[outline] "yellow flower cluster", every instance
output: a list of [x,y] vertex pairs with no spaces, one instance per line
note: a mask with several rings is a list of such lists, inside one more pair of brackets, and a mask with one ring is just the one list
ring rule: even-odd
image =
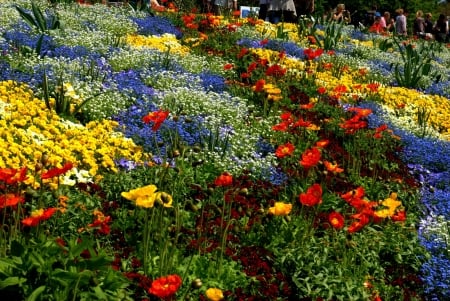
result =
[[[74,163],[78,168],[88,170],[91,176],[96,176],[99,170],[117,171],[114,160],[118,158],[125,158],[139,162],[147,159],[146,154],[129,139],[125,138],[122,134],[114,131],[118,124],[112,121],[91,122],[84,126],[61,119],[56,113],[47,109],[44,102],[34,97],[30,89],[25,84],[20,84],[10,81],[0,82],[0,146],[0,168],[19,168],[25,166],[32,171],[41,158],[43,154],[48,154],[48,166],[60,168],[64,162]],[[30,174],[29,183],[33,183],[34,179]]]
[[384,101],[385,105],[393,109],[401,107],[405,107],[405,110],[409,110],[408,116],[417,122],[417,113],[416,115],[417,108],[426,108],[430,115],[428,122],[429,125],[437,129],[441,129],[441,134],[448,140],[450,140],[450,102],[447,98],[437,95],[426,95],[416,90],[399,87],[380,87],[379,92],[380,95]]
[[164,34],[160,36],[127,35],[126,39],[126,43],[134,47],[145,47],[149,48],[156,49],[162,52],[166,52],[168,51],[172,54],[177,54],[184,55],[190,53],[189,48],[181,45],[177,39],[173,34]]

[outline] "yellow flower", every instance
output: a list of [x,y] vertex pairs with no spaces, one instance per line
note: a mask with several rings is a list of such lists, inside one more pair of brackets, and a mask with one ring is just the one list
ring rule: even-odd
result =
[[375,214],[379,217],[383,218],[390,217],[394,215],[396,210],[400,205],[401,207],[401,202],[397,200],[397,193],[391,193],[390,196],[380,203],[384,206],[387,207],[387,208],[376,211]]
[[222,290],[221,290],[217,288],[210,288],[206,290],[206,297],[211,301],[219,301],[223,299],[224,297]]
[[171,195],[165,192],[158,192],[155,199],[161,204],[165,207],[170,208],[168,207],[172,207],[173,200]]
[[146,208],[152,208],[156,199],[157,195],[156,191],[157,187],[154,185],[148,185],[140,188],[134,189],[133,189],[127,192],[122,192],[121,195],[125,198],[127,199],[135,202],[136,206],[138,206]]
[[274,206],[275,207],[270,207],[268,211],[270,212],[268,213],[276,216],[283,216],[287,215],[291,212],[292,208],[292,204],[289,204],[281,202],[276,202]]

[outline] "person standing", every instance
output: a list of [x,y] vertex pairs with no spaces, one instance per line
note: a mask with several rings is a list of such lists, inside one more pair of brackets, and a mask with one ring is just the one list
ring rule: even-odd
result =
[[398,8],[396,11],[397,15],[395,21],[395,31],[397,35],[406,36],[407,36],[407,21],[406,17],[402,8]]
[[268,7],[270,2],[270,0],[259,0],[259,7],[258,18],[265,21],[267,18]]
[[221,15],[223,14],[225,10],[237,10],[237,0],[216,0],[214,1],[213,10],[215,15]]
[[446,16],[444,14],[440,14],[436,23],[434,26],[434,35],[436,40],[440,42],[447,42],[447,38],[449,31],[448,21]]
[[423,17],[423,12],[420,10],[419,9],[416,13],[416,17],[413,24],[413,35],[416,36],[425,38],[425,20]]
[[269,22],[276,24],[280,22],[284,22],[293,23],[297,21],[297,15],[295,7],[293,0],[271,0],[268,9]]
[[431,38],[433,37],[433,27],[432,14],[430,13],[426,13],[425,16],[425,31],[426,37]]
[[337,22],[343,22],[347,24],[351,22],[350,15],[350,14],[345,8],[345,4],[338,4],[335,11],[332,16],[332,20],[336,21]]

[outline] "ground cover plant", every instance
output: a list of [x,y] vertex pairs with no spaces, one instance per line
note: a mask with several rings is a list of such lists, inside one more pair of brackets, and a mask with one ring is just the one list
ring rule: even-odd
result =
[[123,7],[32,1],[0,1],[0,192],[0,296],[13,300],[445,300],[450,293],[449,214],[450,110],[448,85],[450,58],[447,46],[431,41],[372,34],[349,26],[306,19],[298,23],[274,25],[235,15],[220,17],[170,9],[159,12]]

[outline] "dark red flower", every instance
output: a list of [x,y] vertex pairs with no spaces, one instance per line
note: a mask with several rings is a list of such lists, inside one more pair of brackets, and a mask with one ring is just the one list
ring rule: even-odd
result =
[[173,274],[174,275],[170,275],[163,277],[161,277],[153,281],[149,290],[147,291],[151,294],[163,299],[165,299],[174,295],[178,290],[182,283],[182,279],[179,275]]

